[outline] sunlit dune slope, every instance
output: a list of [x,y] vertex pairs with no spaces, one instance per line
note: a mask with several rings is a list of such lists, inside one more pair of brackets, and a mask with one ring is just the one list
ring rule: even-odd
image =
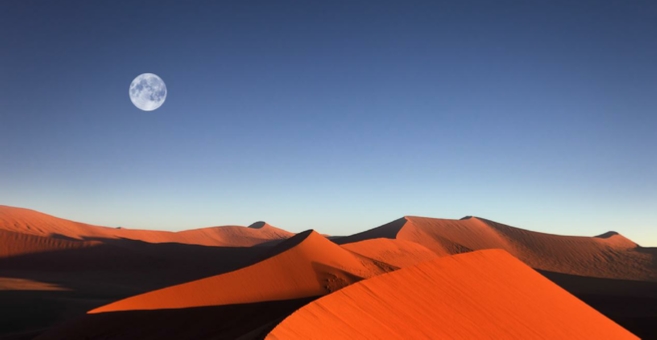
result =
[[270,332],[266,339],[354,339],[358,338],[379,339],[537,339],[638,339],[630,333],[533,270],[503,250],[486,250],[440,258],[362,281],[314,301],[293,313]]
[[131,297],[93,310],[88,313],[133,310],[148,310],[210,306],[293,299],[327,294],[359,280],[379,274],[391,268],[382,265],[344,249],[311,230],[299,234],[272,249],[269,257],[259,262],[232,272],[174,286]]
[[35,211],[27,209],[4,206],[0,206],[0,230],[15,232],[45,237],[57,237],[61,239],[83,240],[116,239],[120,238],[143,241],[151,243],[180,243],[213,246],[251,246],[275,240],[282,240],[291,237],[292,233],[273,227],[263,222],[258,222],[249,227],[232,226],[212,227],[176,232],[111,228],[91,225],[62,219]]
[[234,226],[211,227],[184,231],[173,233],[175,242],[204,245],[242,247],[253,246],[275,240],[283,240],[291,237],[295,234],[272,226],[263,222],[257,222],[248,227]]
[[28,254],[45,252],[63,250],[68,250],[88,248],[101,244],[97,241],[87,241],[71,240],[52,237],[45,237],[8,231],[4,230],[0,230],[0,259]]
[[380,238],[345,244],[342,247],[353,252],[375,260],[381,262],[400,268],[411,266],[426,261],[438,258],[438,255],[425,247],[417,243],[408,241],[395,239]]
[[484,249],[504,249],[532,267],[543,270],[562,273],[593,277],[657,281],[657,261],[654,254],[644,251],[638,245],[619,234],[611,232],[595,237],[583,237],[552,235],[525,230],[474,217],[458,220],[440,219],[408,216],[377,228],[335,240],[340,244],[344,244],[382,237],[386,238],[410,241],[423,245],[438,255],[442,256]]

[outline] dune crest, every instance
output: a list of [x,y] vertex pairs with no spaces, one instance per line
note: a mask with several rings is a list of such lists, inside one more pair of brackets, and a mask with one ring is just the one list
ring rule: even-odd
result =
[[118,301],[89,311],[90,314],[116,311],[169,309],[249,303],[280,300],[288,300],[327,294],[365,278],[385,272],[386,268],[379,267],[376,263],[348,251],[333,243],[314,231],[309,230],[291,238],[270,250],[271,256],[259,262],[235,271],[157,290]]
[[[645,338],[654,338],[654,287],[657,283],[657,252],[655,248],[643,248],[615,231],[592,237],[559,236],[525,230],[471,216],[456,220],[406,216],[379,227],[346,237],[326,237],[313,231],[293,234],[260,221],[247,227],[233,226],[205,228],[176,232],[108,228],[65,220],[31,210],[0,206],[0,288],[7,327],[2,335],[30,330],[38,333],[65,320],[71,321],[44,336],[49,339],[94,338],[141,339],[149,333],[158,338],[197,338],[202,334],[230,338],[262,338],[291,312],[321,296],[335,296],[350,314],[328,316],[328,324],[358,335],[360,323],[355,316],[359,313],[374,313],[374,324],[364,315],[363,330],[370,326],[400,328],[397,316],[422,330],[424,307],[395,306],[399,303],[418,301],[441,305],[450,299],[423,292],[424,280],[433,280],[430,286],[451,296],[466,292],[486,304],[479,310],[470,302],[455,316],[486,313],[500,314],[511,322],[504,329],[517,328],[524,332],[534,324],[522,314],[539,315],[543,313],[528,309],[514,310],[492,297],[476,297],[480,294],[496,295],[503,279],[511,279],[548,293],[553,289],[507,271],[505,255],[497,259],[502,265],[489,265],[485,260],[462,260],[480,257],[478,250],[495,248],[505,250],[632,331]],[[402,268],[418,268],[448,258],[457,259],[471,275],[445,265],[438,265],[447,277],[436,278],[429,270],[417,272],[401,282],[368,286],[368,294],[338,298],[341,293],[383,274]],[[370,304],[381,303],[389,290],[396,290],[403,296],[375,310],[368,310]],[[529,294],[509,283],[504,283],[520,294],[508,298],[520,305]],[[535,299],[560,304],[562,299],[549,294]],[[449,326],[451,316],[440,314],[436,319]],[[476,337],[468,331],[457,330],[459,337]],[[485,286],[458,283],[458,277]],[[478,329],[478,324],[465,324],[464,329]],[[504,278],[494,277],[491,268],[503,274]],[[558,338],[573,338],[555,333],[546,333]],[[553,312],[561,313],[560,306],[551,306]],[[531,338],[531,334],[523,333],[516,337]],[[41,317],[31,319],[37,309]],[[591,313],[579,310],[581,317]],[[204,328],[191,331],[193,325]],[[604,330],[607,321],[600,321]],[[414,296],[416,288],[421,297]]]
[[440,256],[445,256],[477,250],[492,249],[503,249],[534,268],[558,273],[605,278],[657,281],[656,259],[654,255],[641,249],[637,244],[617,233],[608,233],[595,237],[561,236],[524,230],[477,217],[469,217],[457,220],[408,216],[382,226],[351,236],[336,239],[337,243],[344,245],[369,239],[384,238],[411,241],[424,246]]
[[418,338],[480,339],[484,338],[519,339],[541,338],[562,339],[639,339],[632,334],[545,278],[503,250],[485,250],[441,258],[362,281],[314,301],[294,312],[272,330],[265,339],[321,339],[386,338],[411,339]]
[[[143,230],[120,228],[112,228],[92,225],[59,218],[32,210],[0,205],[0,230],[44,237],[56,237],[61,239],[80,240],[100,240],[125,239],[135,240],[153,243],[178,243],[211,246],[221,246],[244,247],[252,246],[275,240],[284,240],[295,234],[274,227],[263,222],[254,223],[251,227],[229,226],[211,227],[174,232],[153,230]],[[256,224],[260,227],[252,227]]]

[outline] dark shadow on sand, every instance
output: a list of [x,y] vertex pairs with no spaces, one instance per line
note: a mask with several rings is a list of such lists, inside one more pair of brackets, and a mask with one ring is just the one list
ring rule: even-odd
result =
[[37,337],[38,340],[48,340],[117,339],[129,340],[134,339],[146,340],[153,339],[240,339],[263,339],[277,324],[294,311],[315,299],[311,298],[220,306],[161,310],[116,312],[85,315],[54,328]]

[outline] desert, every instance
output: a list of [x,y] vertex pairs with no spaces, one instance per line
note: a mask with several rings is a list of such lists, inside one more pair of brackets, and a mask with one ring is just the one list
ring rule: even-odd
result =
[[78,223],[23,208],[0,206],[0,295],[3,320],[2,339],[210,339],[405,338],[517,338],[630,339],[654,337],[653,321],[657,320],[651,302],[657,301],[657,272],[654,248],[643,248],[614,231],[591,237],[559,236],[528,231],[473,216],[455,220],[408,216],[350,236],[328,236],[312,230],[294,234],[259,221],[250,226],[221,226],[178,232],[120,229]]

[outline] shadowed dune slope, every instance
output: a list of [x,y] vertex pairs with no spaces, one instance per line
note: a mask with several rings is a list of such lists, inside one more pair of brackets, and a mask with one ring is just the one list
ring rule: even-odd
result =
[[355,282],[384,272],[391,269],[376,262],[343,249],[312,230],[298,234],[271,250],[272,255],[259,262],[232,272],[157,290],[115,302],[93,310],[88,313],[96,313],[131,310],[152,310],[250,303],[265,301],[286,300],[327,294]]
[[266,339],[323,339],[386,338],[481,339],[488,338],[521,339],[547,338],[554,339],[638,339],[630,333],[553,283],[503,250],[486,250],[441,258],[368,279],[316,300],[294,312],[270,332]]
[[611,232],[595,237],[560,236],[519,229],[491,221],[475,217],[458,220],[440,219],[408,216],[375,229],[335,240],[341,245],[381,237],[415,242],[424,246],[440,256],[456,254],[475,250],[492,249],[504,249],[532,267],[538,269],[575,275],[608,278],[657,281],[657,260],[653,253],[647,252],[633,242],[619,234]]
[[149,340],[214,339],[239,340],[262,339],[280,321],[295,310],[313,300],[313,297],[303,299],[263,302],[248,304],[143,311],[132,311],[92,314],[88,314],[55,327],[35,338],[38,340],[71,340],[84,339]]
[[657,282],[623,280],[586,277],[541,271],[543,275],[603,314],[643,339],[657,339],[657,290]]
[[[174,243],[151,243],[129,240],[116,241],[88,247],[59,249],[0,258],[0,315],[3,320],[0,324],[0,340],[7,334],[22,332],[36,332],[73,318],[85,315],[87,311],[121,299],[177,284],[188,282],[232,271],[254,263],[269,247],[212,247]],[[27,235],[31,237],[52,242],[52,238]],[[85,241],[69,241],[75,243],[85,243]],[[0,243],[0,250],[5,245]]]
[[176,232],[145,230],[121,229],[97,226],[66,220],[31,210],[0,205],[0,230],[20,233],[45,237],[57,237],[63,239],[81,240],[96,239],[126,239],[137,240],[152,243],[180,243],[213,246],[251,246],[275,240],[281,240],[289,238],[295,234],[271,226],[263,222],[256,223],[250,227],[230,226],[212,227]]

